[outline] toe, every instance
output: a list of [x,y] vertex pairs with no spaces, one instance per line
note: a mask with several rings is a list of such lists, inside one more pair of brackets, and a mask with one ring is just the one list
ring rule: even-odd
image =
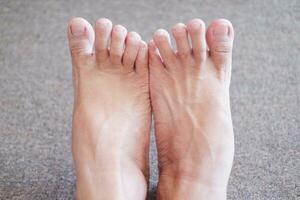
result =
[[190,37],[191,38],[193,55],[196,61],[200,62],[204,60],[206,58],[206,54],[207,50],[205,38],[205,25],[203,21],[199,19],[194,19],[190,21],[189,20],[187,27]]
[[93,29],[92,27],[85,19],[81,18],[74,18],[69,21],[68,30],[68,34],[69,46],[72,58],[72,62],[74,63],[78,63],[81,59],[82,56],[91,55],[91,54],[93,50],[94,38],[95,38]]
[[139,74],[148,74],[148,48],[147,44],[143,41],[140,41],[139,45],[139,49],[136,61],[136,72]]
[[138,51],[140,47],[141,38],[139,34],[135,32],[131,32],[127,34],[126,41],[126,45],[123,57],[123,64],[126,69],[133,70],[135,61],[138,54]]
[[149,51],[149,65],[150,71],[153,69],[158,68],[159,70],[159,68],[163,69],[164,67],[163,63],[160,56],[159,51],[156,45],[153,40],[151,40],[148,45]]
[[158,29],[154,34],[153,38],[154,42],[158,49],[163,61],[165,64],[167,68],[173,65],[176,61],[176,56],[171,46],[170,37],[169,33],[166,30],[162,29]]
[[185,60],[191,56],[191,49],[189,44],[187,31],[186,29],[186,25],[182,24],[183,23],[179,23],[174,26],[173,25],[172,32],[176,42],[177,49],[177,53],[180,58],[184,60]]
[[206,32],[207,43],[209,47],[209,51],[211,58],[214,63],[216,67],[220,68],[225,66],[230,66],[231,59],[232,55],[232,49],[233,45],[234,33],[232,25],[228,20],[223,19],[219,19],[211,23],[212,24],[208,27],[207,34]]
[[103,18],[99,19],[98,19],[95,26],[95,33],[96,37],[95,42],[95,52],[97,60],[97,61],[102,62],[108,58],[108,44],[111,33],[112,27],[112,23],[110,20]]
[[111,39],[110,50],[109,57],[110,55],[110,62],[111,60],[112,64],[119,65],[121,66],[122,62],[122,55],[123,57],[125,39],[127,34],[127,32],[126,28],[120,25],[117,25],[113,27]]

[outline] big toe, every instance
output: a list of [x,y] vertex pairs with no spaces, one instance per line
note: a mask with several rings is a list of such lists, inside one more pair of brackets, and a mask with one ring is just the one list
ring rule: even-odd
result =
[[83,55],[88,55],[92,53],[93,49],[94,38],[95,38],[93,29],[92,27],[85,19],[81,18],[74,18],[69,21],[68,30],[68,34],[69,46],[73,62],[77,62],[79,58]]
[[217,67],[222,67],[230,64],[231,59],[232,55],[232,49],[233,45],[234,33],[232,25],[228,20],[222,19],[218,19],[220,20],[216,20],[210,24],[207,30],[206,36],[210,54],[212,60],[216,66]]

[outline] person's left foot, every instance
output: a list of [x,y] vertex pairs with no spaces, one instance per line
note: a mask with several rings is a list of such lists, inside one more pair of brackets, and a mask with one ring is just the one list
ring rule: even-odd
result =
[[[111,20],[100,19],[96,22],[95,33],[91,25],[82,18],[74,18],[69,22],[68,31],[69,44],[72,58],[75,95],[73,116],[72,147],[77,179],[76,193],[77,199],[131,199],[145,199],[147,191],[149,135],[151,112],[148,84],[148,56],[147,44],[141,40],[140,36],[134,32],[127,33],[126,29],[119,25],[112,26]],[[95,38],[95,51],[93,54],[94,39]]]
[[[159,199],[190,199],[206,199],[226,199],[227,184],[231,169],[234,151],[234,137],[231,116],[229,92],[231,73],[231,65],[234,34],[232,25],[228,20],[220,19],[211,23],[206,31],[204,22],[199,19],[193,19],[187,25],[181,24],[175,25],[172,31],[176,42],[177,52],[174,52],[171,46],[169,33],[164,30],[158,30],[149,44],[150,94],[154,117],[159,167],[159,176],[158,193]],[[207,51],[207,44],[210,51]],[[189,36],[191,40],[191,46],[189,40]]]

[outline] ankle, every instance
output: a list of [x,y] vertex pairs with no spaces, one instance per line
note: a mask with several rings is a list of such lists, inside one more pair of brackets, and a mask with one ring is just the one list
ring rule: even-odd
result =
[[180,199],[199,200],[203,199],[208,200],[225,200],[227,191],[227,185],[212,185],[202,180],[196,180],[189,178],[179,177],[175,178],[169,177],[160,177],[158,188],[158,199],[162,200],[166,200],[170,199],[175,200]]

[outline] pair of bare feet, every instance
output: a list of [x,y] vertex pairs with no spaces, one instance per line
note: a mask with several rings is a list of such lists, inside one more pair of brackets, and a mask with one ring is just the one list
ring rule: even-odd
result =
[[73,120],[72,147],[77,179],[76,195],[78,199],[102,199],[106,200],[119,199],[146,199],[148,174],[149,135],[152,111],[154,115],[155,131],[158,154],[159,170],[158,199],[226,199],[226,190],[233,159],[234,145],[229,96],[229,90],[231,71],[232,43],[234,35],[232,26],[229,21],[222,19],[212,22],[206,31],[204,23],[198,19],[190,20],[187,25],[177,24],[171,29],[176,42],[177,52],[173,51],[170,42],[170,37],[167,31],[161,29],[156,31],[148,46],[136,32],[129,32],[121,25],[114,25],[107,19],[98,19],[95,25],[95,32],[89,23],[81,18],[74,18],[69,22],[68,33],[69,43],[72,59],[75,94]]

